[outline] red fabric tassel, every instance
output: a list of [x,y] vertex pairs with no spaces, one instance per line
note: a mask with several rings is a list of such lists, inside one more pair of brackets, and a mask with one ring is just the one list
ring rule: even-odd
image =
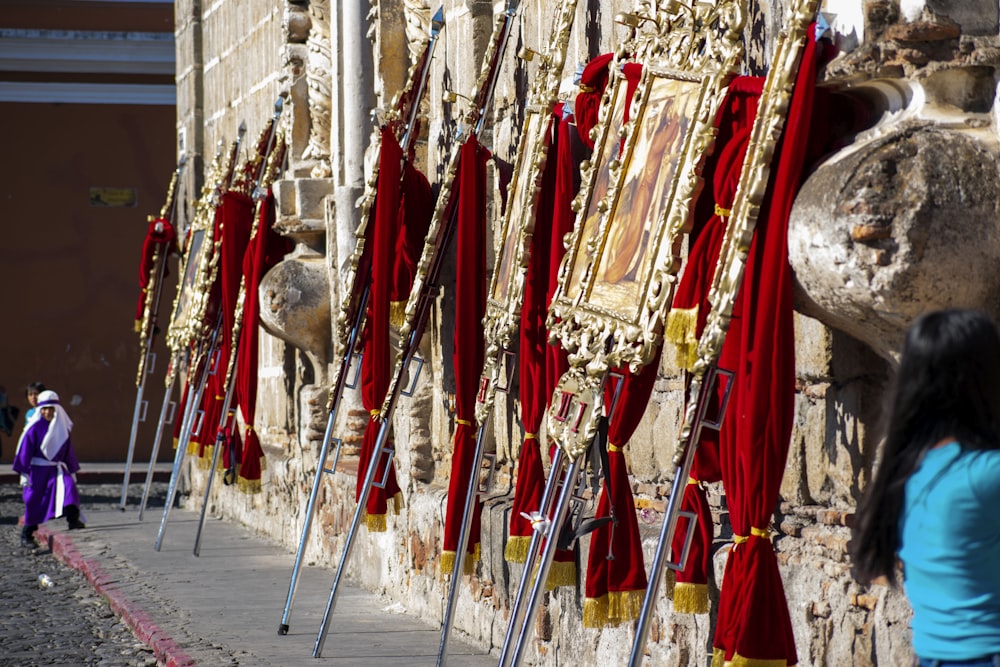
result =
[[[600,627],[606,624],[616,625],[638,618],[647,584],[640,535],[623,448],[637,428],[647,407],[659,368],[660,350],[653,359],[637,376],[627,371],[622,380],[618,400],[610,419],[608,431],[608,457],[609,473],[602,488],[595,517],[613,517],[613,521],[605,524],[592,533],[588,566],[584,607],[584,624],[588,627]],[[615,387],[608,387],[605,404],[610,407]]]
[[[139,270],[139,283],[140,291],[138,299],[136,314],[136,331],[138,331],[145,313],[146,292],[150,282],[153,269],[153,254],[159,251],[164,266],[163,277],[169,276],[169,272],[166,265],[167,255],[176,250],[176,233],[174,228],[168,220],[161,217],[150,222],[143,244]],[[156,231],[159,225],[160,230]]]
[[[446,574],[452,571],[471,476],[480,472],[472,469],[476,442],[475,410],[480,372],[484,365],[485,347],[482,323],[486,308],[486,262],[485,255],[487,194],[486,189],[486,164],[490,153],[481,146],[473,135],[464,144],[460,158],[457,195],[456,264],[456,304],[453,359],[456,389],[456,431],[453,443],[453,454],[446,513],[441,570]],[[482,502],[477,498],[473,504],[473,520],[466,551],[474,556],[465,560],[470,571],[479,548]]]
[[761,208],[758,227],[750,248],[741,297],[742,319],[729,329],[722,355],[738,375],[720,439],[721,465],[736,543],[730,553],[720,597],[720,609],[714,646],[724,659],[775,660],[793,666],[797,661],[795,643],[775,554],[766,532],[780,488],[794,416],[794,336],[792,312],[792,276],[787,255],[787,221],[794,198],[803,178],[804,157],[808,146],[817,63],[814,32],[810,29],[769,189]]
[[[389,339],[390,317],[390,300],[393,278],[393,252],[399,232],[398,227],[401,195],[400,191],[402,151],[391,129],[383,127],[379,159],[379,176],[374,214],[368,223],[372,228],[371,283],[362,364],[362,403],[371,416],[367,425],[362,445],[356,491],[356,498],[360,499],[366,474],[382,423],[377,417],[390,383],[391,364]],[[395,474],[395,469],[383,454],[377,467],[375,481],[386,480],[384,488],[373,486],[370,490],[366,508],[366,524],[371,531],[384,532],[389,499],[400,495],[400,490]]]

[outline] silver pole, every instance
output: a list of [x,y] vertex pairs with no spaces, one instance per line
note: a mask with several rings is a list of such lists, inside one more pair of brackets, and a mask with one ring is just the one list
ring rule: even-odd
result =
[[330,408],[316,473],[305,513],[302,533],[297,551],[282,617],[278,631],[278,635],[287,635],[289,628],[289,619],[311,526],[323,472],[334,472],[340,454],[342,440],[338,444],[333,463],[327,471],[326,464],[334,426],[350,368],[350,362],[364,323],[371,283],[365,285],[359,300],[352,329],[348,338],[337,377],[332,391]]
[[138,429],[139,418],[143,401],[144,388],[146,383],[146,378],[148,374],[148,350],[143,352],[144,359],[143,364],[142,378],[137,389],[136,399],[134,408],[128,448],[119,507],[121,511],[125,511],[127,503],[127,494]]
[[193,424],[194,419],[201,401],[216,349],[221,322],[218,322],[213,332],[211,340],[201,373],[197,383],[197,389],[192,399],[189,390],[189,400],[194,401],[186,406],[185,419],[177,446],[166,502],[154,549],[160,552],[170,511],[175,498],[182,465]]
[[675,458],[675,474],[667,507],[638,620],[628,667],[639,667],[643,660],[649,625],[662,579],[668,553],[671,548],[679,517],[681,504],[693,461],[694,455],[699,443],[708,405],[709,395],[715,383],[702,377],[696,377],[692,382],[691,392],[698,402],[694,414],[694,426],[683,453]]
[[567,472],[555,510],[546,532],[546,543],[542,553],[542,559],[535,579],[511,662],[511,667],[518,667],[521,663],[526,644],[531,635],[532,620],[537,611],[541,596],[545,586],[557,546],[559,532],[567,517],[572,495],[574,491],[576,480],[586,455],[581,455],[572,461]]
[[474,507],[479,495],[479,473],[482,463],[485,445],[485,431],[488,421],[484,421],[478,428],[475,451],[466,493],[460,530],[456,547],[456,551],[449,589],[449,594],[442,626],[437,663],[437,667],[444,667],[447,662],[447,650],[450,632],[453,624],[453,615],[463,574],[467,547],[474,511]]
[[138,521],[143,520],[145,510],[157,460],[167,414],[169,407],[173,389],[176,383],[177,371],[172,369],[169,374],[159,418],[158,425],[149,463],[138,514]]
[[299,576],[303,561],[320,486],[323,472],[334,472],[340,453],[341,447],[339,442],[335,454],[333,463],[328,471],[325,467],[336,416],[336,411],[330,411],[324,435],[324,440],[319,457],[317,470],[306,509],[302,533],[297,551],[282,617],[278,631],[278,635],[287,635],[289,628],[289,621],[291,610],[293,604]]
[[[529,546],[511,613],[511,617],[502,648],[498,667],[505,667],[510,657],[510,652],[514,644],[514,634],[521,626],[524,616],[524,594],[528,591],[543,536],[539,530],[533,530]],[[540,516],[548,518],[563,464],[563,450],[557,447],[550,468],[550,475],[547,481],[540,504],[539,511]]]
[[313,651],[313,657],[320,658],[329,628],[329,621],[335,606],[338,590],[353,546],[354,540],[362,515],[366,508],[368,498],[376,475],[384,444],[387,439],[391,423],[387,420],[382,422],[366,473],[362,489],[343,551],[340,560],[334,581]]
[[672,544],[679,516],[679,511],[692,461],[695,447],[691,446],[688,450],[683,466],[676,469],[672,488],[651,569],[642,607],[638,620],[628,667],[637,667],[642,664],[649,623],[655,607],[657,595],[662,578],[668,552]]
[[[236,379],[238,366],[234,364],[232,373],[229,379],[221,416],[217,429],[217,435],[211,463],[206,482],[204,498],[200,514],[193,551],[194,556],[200,556],[200,547],[202,532],[211,490],[220,451],[226,440],[220,436],[231,416],[229,413]],[[234,359],[238,348],[234,348],[232,354]]]

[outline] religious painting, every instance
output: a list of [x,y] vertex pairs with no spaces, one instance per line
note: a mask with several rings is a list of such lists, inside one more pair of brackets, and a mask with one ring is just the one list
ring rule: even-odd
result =
[[[647,76],[644,83],[645,95],[627,142],[621,186],[617,190],[610,211],[605,240],[591,282],[589,304],[623,320],[631,320],[635,315],[655,260],[654,230],[663,230],[674,194],[687,138],[702,99],[702,81],[659,76]],[[698,156],[692,156],[687,165],[696,165]]]
[[598,126],[594,152],[590,160],[590,186],[582,189],[576,203],[583,215],[578,220],[579,231],[575,232],[562,270],[567,272],[566,288],[557,297],[573,302],[582,294],[584,281],[594,253],[599,227],[606,204],[604,200],[610,188],[612,167],[620,158],[621,138],[627,98],[626,92],[627,84],[619,69],[614,66],[609,84],[610,94],[601,108],[608,110],[607,115]]
[[520,247],[525,240],[522,233],[526,226],[525,215],[530,215],[538,194],[540,172],[537,168],[538,158],[542,158],[544,165],[544,155],[538,155],[539,151],[547,153],[548,137],[551,127],[551,122],[547,114],[529,112],[526,117],[516,169],[507,194],[507,209],[502,226],[502,244],[493,276],[489,299],[492,303],[500,308],[505,308],[513,286],[511,281],[514,274],[513,267],[520,254]]
[[[630,48],[620,50],[612,68],[594,132],[595,152],[581,174],[581,189],[574,206],[578,214],[546,320],[550,336],[567,351],[570,366],[550,407],[547,422],[563,451],[574,458],[587,450],[602,412],[604,386],[609,370],[628,366],[634,373],[655,359],[680,266],[679,253],[702,183],[701,170],[715,143],[714,122],[731,79],[737,74],[743,53],[741,35],[746,18],[745,5],[734,0],[720,0],[715,3],[663,3],[640,10],[651,14],[622,15],[634,31]],[[579,418],[569,420],[565,406]]]

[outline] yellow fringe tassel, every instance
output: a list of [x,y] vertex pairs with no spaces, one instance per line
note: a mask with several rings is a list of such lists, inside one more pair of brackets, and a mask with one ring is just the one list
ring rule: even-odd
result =
[[187,455],[197,455],[199,451],[200,447],[200,443],[193,440],[189,440],[187,444],[187,449],[186,451]]
[[[386,532],[387,528],[387,520],[385,514],[376,515],[365,513],[364,518],[367,529],[371,532]],[[405,505],[401,492],[387,499],[387,509],[394,514],[398,515]]]
[[583,626],[589,628],[601,628],[608,624],[608,597],[605,595],[598,598],[585,598],[583,609]]
[[676,613],[695,614],[704,614],[709,612],[709,607],[708,588],[707,584],[699,584],[684,582],[679,582],[674,585],[673,594],[674,610]]
[[261,480],[249,480],[238,476],[237,481],[237,487],[239,491],[248,495],[262,493],[262,485]]
[[405,323],[405,311],[407,302],[405,301],[390,301],[389,314],[390,326],[398,329]]
[[665,339],[671,342],[676,348],[677,363],[682,369],[692,370],[697,357],[698,340],[695,334],[697,325],[698,307],[687,309],[675,308],[669,311],[664,334]]
[[758,659],[746,658],[735,653],[731,661],[725,661],[723,649],[714,648],[712,658],[711,667],[796,667],[796,664],[788,665],[785,659]]
[[527,559],[527,555],[531,540],[531,536],[510,536],[506,544],[504,554],[504,558],[507,562],[520,563],[525,563]]
[[546,590],[552,590],[558,587],[576,586],[576,563],[571,561],[567,562],[556,561],[552,563],[546,583]]
[[796,667],[793,665],[789,666],[784,659],[758,659],[746,658],[738,654],[734,654],[733,659],[728,663],[733,667]]
[[615,626],[635,620],[639,617],[646,590],[629,590],[627,591],[613,591],[608,593],[608,622]]
[[[463,574],[470,575],[474,573],[476,564],[481,560],[481,547],[480,543],[475,543],[472,554],[467,554],[463,562]],[[440,559],[441,575],[449,575],[453,573],[456,556],[456,552],[452,551],[443,551]]]

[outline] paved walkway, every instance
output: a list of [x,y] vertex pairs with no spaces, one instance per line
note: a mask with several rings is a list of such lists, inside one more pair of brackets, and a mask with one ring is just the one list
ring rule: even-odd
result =
[[[342,583],[321,659],[311,657],[335,572],[332,568],[302,567],[287,636],[277,635],[295,555],[238,526],[215,519],[206,519],[199,558],[192,554],[199,514],[173,508],[160,552],[154,549],[162,515],[162,507],[148,509],[141,523],[132,503],[126,512],[110,508],[85,508],[87,529],[68,532],[62,522],[51,522],[39,528],[38,541],[49,540],[54,554],[85,574],[99,592],[108,598],[112,607],[155,652],[159,660],[170,667],[188,665],[296,666],[337,665],[366,666],[435,665],[440,635],[439,627],[406,614],[405,610],[358,587]],[[449,643],[449,665],[476,667],[496,664],[484,650],[465,644],[456,633]]]

